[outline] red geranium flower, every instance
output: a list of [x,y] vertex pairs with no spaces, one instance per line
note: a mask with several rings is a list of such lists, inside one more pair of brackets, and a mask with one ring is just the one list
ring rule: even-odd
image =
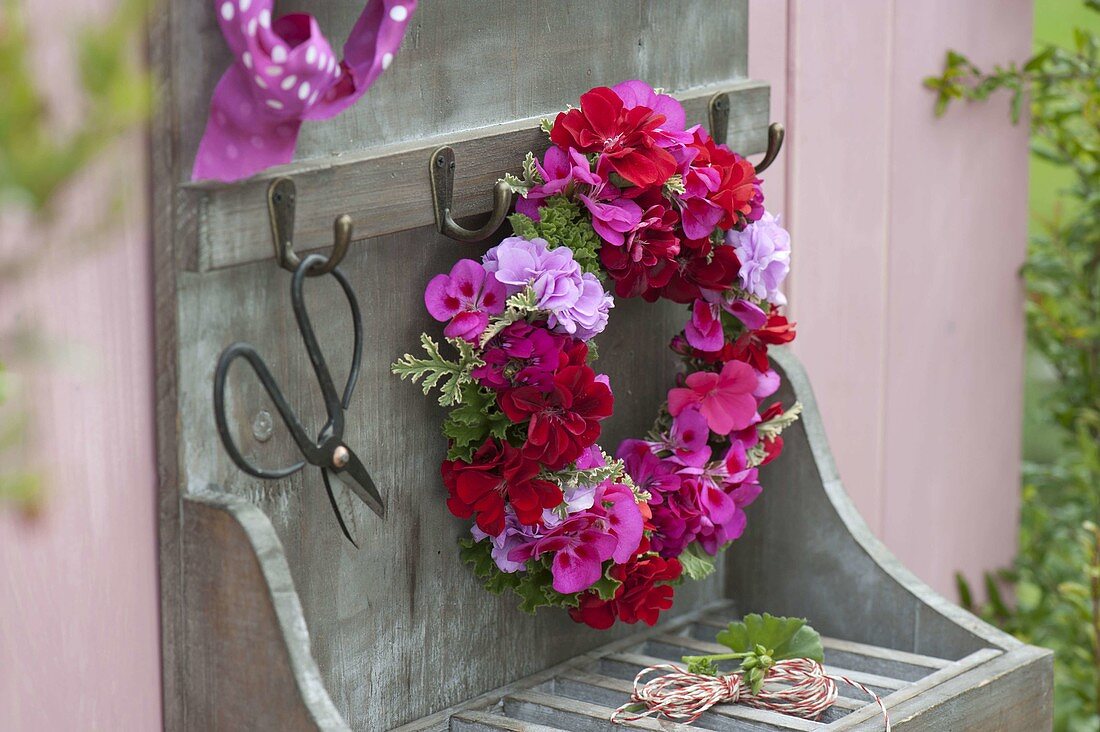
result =
[[795,337],[795,324],[789,322],[786,316],[780,315],[777,308],[773,306],[769,312],[767,321],[762,328],[744,333],[733,343],[729,353],[731,357],[751,364],[760,372],[766,371],[769,367],[767,352],[768,345],[777,345],[791,342]]
[[489,438],[474,454],[472,462],[447,460],[443,462],[441,470],[444,483],[450,496],[447,502],[448,508],[456,517],[467,518],[476,514],[476,524],[483,531],[495,537],[504,530],[504,510],[506,497],[522,524],[535,525],[541,518],[543,509],[560,505],[563,499],[562,491],[556,484],[536,477],[541,469],[539,463],[525,457],[519,449]]
[[691,164],[691,168],[698,169],[710,168],[720,173],[720,179],[717,189],[707,196],[707,200],[719,207],[723,213],[716,225],[725,229],[733,228],[738,222],[740,217],[748,217],[753,211],[754,198],[757,194],[755,169],[749,161],[733,152],[724,145],[718,145],[704,132],[697,129],[694,142],[689,146],[696,149],[697,153]]
[[562,149],[574,149],[582,153],[600,153],[616,173],[635,185],[645,187],[663,184],[676,170],[676,163],[670,153],[657,146],[653,133],[665,121],[665,117],[644,106],[625,109],[622,100],[611,88],[597,87],[581,96],[579,109],[573,109],[558,114],[551,132],[551,140]]
[[657,622],[660,612],[672,606],[674,589],[669,583],[681,577],[682,567],[676,558],[666,559],[656,555],[647,555],[635,558],[626,564],[613,566],[610,572],[612,577],[622,582],[612,600],[601,600],[596,592],[588,592],[580,596],[580,606],[568,610],[574,621],[581,622],[598,629],[609,629],[617,618],[627,623],[633,624],[640,620],[651,626]]
[[622,246],[605,245],[600,248],[601,263],[615,282],[615,293],[621,297],[647,296],[647,300],[656,300],[660,289],[666,285],[675,272],[675,257],[680,253],[680,241],[676,232],[679,216],[676,211],[658,191],[639,199],[641,205],[646,206],[639,226],[625,236]]
[[662,296],[675,302],[687,304],[700,298],[700,287],[717,292],[722,292],[730,288],[738,278],[740,266],[734,247],[723,245],[712,248],[706,240],[694,242],[685,240],[682,244],[681,252],[676,262],[676,268],[670,280],[661,292]]
[[553,388],[547,393],[529,385],[505,391],[500,401],[501,408],[511,421],[518,423],[528,421],[527,441],[522,449],[526,457],[539,461],[549,469],[558,469],[575,460],[598,439],[600,432],[599,421],[611,415],[613,400],[611,391],[607,384],[596,380],[595,372],[587,365],[571,365],[563,368],[555,375]]

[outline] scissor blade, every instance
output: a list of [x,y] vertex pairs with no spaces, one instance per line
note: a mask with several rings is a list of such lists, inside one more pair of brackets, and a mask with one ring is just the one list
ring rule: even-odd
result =
[[329,478],[329,470],[322,467],[321,471],[324,483],[331,507],[334,513],[343,534],[348,541],[358,550],[359,546],[352,536],[348,527],[345,522],[341,511],[336,501]]
[[385,507],[381,496],[365,467],[354,452],[349,449],[349,459],[347,464],[342,470],[332,470],[333,474],[373,511],[380,517],[385,518]]

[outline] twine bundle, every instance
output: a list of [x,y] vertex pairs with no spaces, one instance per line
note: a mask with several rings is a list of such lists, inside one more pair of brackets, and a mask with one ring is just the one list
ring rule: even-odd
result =
[[[809,658],[779,660],[767,671],[764,687],[756,694],[747,691],[741,675],[736,673],[723,676],[713,676],[690,673],[672,664],[655,665],[642,670],[635,676],[631,701],[615,710],[610,719],[615,723],[637,720],[653,714],[661,714],[673,721],[691,724],[714,705],[741,703],[752,707],[805,718],[815,718],[834,704],[838,695],[836,683],[841,682],[860,689],[877,703],[884,717],[886,732],[892,731],[889,716],[882,698],[864,685],[842,676],[828,676],[820,664]],[[642,679],[651,673],[668,672],[644,683]],[[645,705],[645,711],[630,711],[638,704]],[[776,685],[768,686],[768,682],[781,682],[782,686]]]

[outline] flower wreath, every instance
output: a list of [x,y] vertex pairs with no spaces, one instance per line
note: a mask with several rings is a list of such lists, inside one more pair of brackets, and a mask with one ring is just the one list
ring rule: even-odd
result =
[[[477,260],[463,259],[428,283],[424,302],[458,355],[448,359],[428,334],[420,336],[427,357],[405,356],[393,365],[394,373],[440,391],[439,403],[451,410],[442,427],[450,448],[441,470],[451,514],[475,522],[460,552],[491,592],[515,591],[528,612],[545,605],[565,607],[573,619],[603,630],[618,620],[654,624],[661,610],[671,608],[674,584],[710,574],[716,554],[744,532],[746,507],[761,493],[757,468],[775,458],[783,447],[779,433],[797,418],[800,405],[763,404],[779,388],[779,375],[768,366],[767,346],[792,341],[795,327],[779,311],[790,256],[789,235],[767,211],[753,164],[712,139],[700,126],[687,127],[680,103],[637,80],[611,87],[596,87],[581,97],[580,105],[542,123],[552,142],[541,162],[528,152],[521,177],[504,179],[521,196],[510,219],[514,233]],[[647,438],[625,440],[612,458],[597,445],[601,421],[612,414],[613,393],[607,376],[593,371],[594,337],[605,328],[613,296],[689,303],[691,317],[670,345],[686,364]]]

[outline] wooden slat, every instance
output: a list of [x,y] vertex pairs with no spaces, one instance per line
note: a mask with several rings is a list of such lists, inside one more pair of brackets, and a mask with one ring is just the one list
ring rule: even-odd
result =
[[[883,700],[889,710],[905,701],[912,699],[968,671],[1001,655],[1002,651],[994,649],[984,649],[973,653],[929,675],[920,681],[902,688],[887,696]],[[854,729],[862,722],[873,719],[881,713],[877,705],[871,705],[854,712],[830,728],[840,730]]]
[[[817,723],[765,710],[760,710],[741,705],[718,705],[693,724],[698,727],[709,729],[729,729],[731,723],[736,730],[814,730],[821,726]],[[624,703],[629,699],[632,692],[631,682],[581,671],[571,671],[555,679],[555,694],[611,707]]]
[[[198,213],[192,251],[181,255],[187,269],[209,271],[272,258],[273,253],[265,194],[272,178],[292,176],[298,189],[294,240],[299,253],[331,247],[333,219],[344,212],[353,216],[356,241],[435,224],[427,165],[432,152],[444,143],[454,148],[456,157],[454,210],[460,215],[472,215],[490,209],[492,186],[505,172],[517,172],[528,149],[541,155],[548,145],[547,136],[538,129],[539,117],[432,138],[375,148],[361,154],[333,159],[327,158],[278,167],[240,183],[230,185],[206,181],[183,186],[190,203]],[[709,100],[717,92],[730,92],[731,110],[728,138],[731,147],[746,155],[764,151],[770,91],[764,82],[743,81],[717,86],[700,87],[678,95],[686,108],[688,122],[706,123]]]
[[503,701],[505,714],[523,720],[544,724],[562,724],[574,732],[617,732],[623,728],[667,732],[692,732],[693,727],[664,720],[660,721],[649,718],[615,724],[610,721],[612,709],[601,705],[566,699],[528,690],[506,697]]
[[468,711],[458,713],[452,716],[449,728],[450,732],[558,732],[560,728],[547,726],[512,718],[498,714],[476,711]]

